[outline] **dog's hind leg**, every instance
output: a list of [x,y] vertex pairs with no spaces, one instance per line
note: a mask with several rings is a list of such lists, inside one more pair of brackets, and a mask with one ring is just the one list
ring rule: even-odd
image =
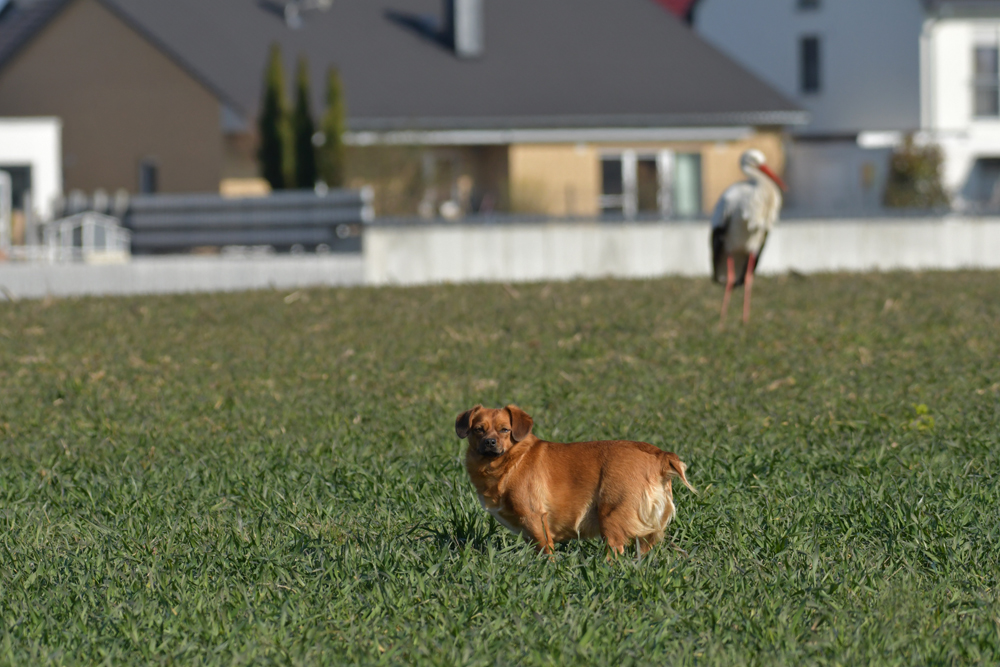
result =
[[623,513],[614,511],[599,517],[600,531],[602,536],[606,542],[612,555],[624,555],[626,544],[630,541],[630,537],[623,528]]

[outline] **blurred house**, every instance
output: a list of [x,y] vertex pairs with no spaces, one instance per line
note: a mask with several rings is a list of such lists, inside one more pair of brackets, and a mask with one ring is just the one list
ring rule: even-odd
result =
[[797,0],[757,2],[742,0],[698,0],[693,13],[693,24],[700,35],[810,112],[810,123],[794,129],[788,157],[789,204],[803,208],[838,211],[879,207],[885,184],[889,154],[906,133],[916,133],[918,140],[939,143],[945,156],[943,180],[960,208],[1000,208],[1000,58],[1000,0]]
[[[783,164],[783,131],[807,118],[799,107],[699,38],[670,12],[651,0],[364,0],[169,0],[0,0],[0,115],[53,115],[63,120],[65,187],[87,190],[206,191],[256,178],[256,121],[268,48],[280,44],[289,73],[299,55],[309,60],[315,113],[322,112],[326,67],[338,66],[344,83],[352,157],[389,191],[408,191],[424,214],[522,210],[554,215],[698,215],[710,207],[720,192],[739,177],[738,154],[749,146],[760,148],[779,169]],[[416,174],[409,184],[396,183],[408,169]],[[408,163],[377,158],[394,152]]]

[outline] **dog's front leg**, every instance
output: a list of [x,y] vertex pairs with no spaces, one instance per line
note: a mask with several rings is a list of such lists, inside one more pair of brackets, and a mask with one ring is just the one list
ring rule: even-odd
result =
[[552,555],[554,547],[554,545],[549,528],[546,514],[534,514],[522,518],[522,524],[526,531],[527,536],[534,544],[536,549],[541,553]]

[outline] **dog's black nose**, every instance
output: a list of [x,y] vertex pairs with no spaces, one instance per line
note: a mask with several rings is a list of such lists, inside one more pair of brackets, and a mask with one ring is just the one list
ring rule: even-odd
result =
[[479,451],[481,455],[486,455],[490,456],[494,455],[498,455],[500,451],[497,445],[497,440],[494,436],[490,438],[484,438],[479,441]]

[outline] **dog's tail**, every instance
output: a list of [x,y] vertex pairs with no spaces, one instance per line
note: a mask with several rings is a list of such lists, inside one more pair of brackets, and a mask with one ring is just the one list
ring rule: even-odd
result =
[[694,493],[698,493],[687,479],[685,473],[687,466],[677,455],[671,452],[663,452],[661,456],[661,476],[665,478],[670,477],[679,477],[686,487]]

